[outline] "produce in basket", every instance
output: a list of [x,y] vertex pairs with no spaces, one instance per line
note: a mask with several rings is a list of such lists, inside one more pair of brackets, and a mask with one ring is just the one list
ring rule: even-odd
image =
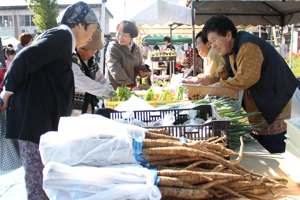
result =
[[154,92],[152,88],[152,85],[148,90],[146,94],[144,99],[145,101],[149,101],[153,100],[154,96]]
[[182,86],[178,85],[176,88],[175,93],[175,98],[173,99],[178,100],[183,100],[183,92],[184,90]]
[[129,99],[130,97],[130,96],[134,95],[137,96],[136,93],[131,91],[130,88],[126,87],[118,87],[116,91],[115,93],[114,91],[114,95],[117,95],[111,99],[113,100],[111,101],[124,101]]
[[168,93],[169,95],[169,90],[167,89],[163,89],[161,92],[161,93],[158,98],[157,100],[160,101],[166,101],[167,99]]

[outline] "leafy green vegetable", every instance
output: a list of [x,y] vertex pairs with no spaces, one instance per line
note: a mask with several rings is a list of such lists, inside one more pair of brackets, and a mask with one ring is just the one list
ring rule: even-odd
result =
[[169,90],[167,89],[163,89],[165,90],[162,90],[160,95],[157,100],[159,101],[163,101],[167,100],[167,97],[169,93]]
[[118,87],[115,93],[114,92],[115,97],[112,98],[112,101],[124,101],[129,99],[131,95],[133,95],[138,96],[135,93],[130,90],[130,88],[126,87]]
[[176,87],[175,94],[175,100],[183,100],[183,91],[184,91],[183,87],[179,85],[179,86]]
[[148,90],[145,96],[145,100],[144,98],[145,101],[149,101],[153,100],[154,96],[154,91],[153,93],[152,85]]

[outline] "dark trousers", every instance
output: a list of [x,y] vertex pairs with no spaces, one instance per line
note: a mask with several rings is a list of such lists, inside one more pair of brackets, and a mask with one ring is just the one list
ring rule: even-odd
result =
[[254,138],[267,150],[271,153],[284,153],[286,145],[284,141],[287,138],[285,137],[286,131],[284,132],[279,134],[273,135],[264,136],[252,134],[250,135]]

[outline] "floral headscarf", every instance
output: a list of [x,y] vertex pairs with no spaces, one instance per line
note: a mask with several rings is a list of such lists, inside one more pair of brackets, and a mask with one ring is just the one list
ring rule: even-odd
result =
[[97,23],[99,24],[97,17],[89,5],[82,1],[81,1],[67,7],[64,11],[61,12],[57,18],[57,23],[62,24],[69,24],[88,23]]

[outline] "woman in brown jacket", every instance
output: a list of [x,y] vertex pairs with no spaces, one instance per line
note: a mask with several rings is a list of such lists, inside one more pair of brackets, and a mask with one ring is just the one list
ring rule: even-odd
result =
[[124,20],[117,25],[117,33],[116,40],[112,41],[109,45],[106,53],[105,70],[105,76],[108,81],[114,88],[126,86],[130,88],[134,91],[140,89],[136,85],[136,78],[137,74],[135,72],[134,68],[141,65],[143,61],[141,52],[139,47],[133,42],[133,38],[138,37],[138,29],[135,23],[130,21],[126,21]]

